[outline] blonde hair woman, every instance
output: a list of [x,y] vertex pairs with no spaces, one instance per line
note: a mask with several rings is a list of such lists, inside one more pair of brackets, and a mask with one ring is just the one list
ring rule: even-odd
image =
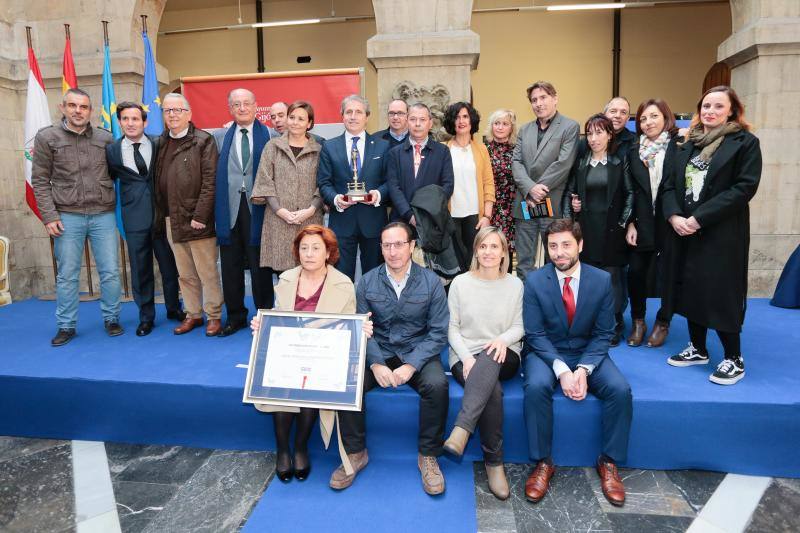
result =
[[[456,277],[451,284],[448,299],[450,318],[448,337],[450,348],[450,364],[453,376],[464,388],[463,400],[452,433],[444,444],[445,451],[457,455],[462,455],[470,435],[479,427],[490,491],[499,499],[508,499],[509,489],[503,466],[503,404],[503,394],[500,382],[516,376],[520,363],[521,340],[524,334],[522,314],[523,285],[520,279],[507,272],[508,244],[502,232],[493,226],[481,228],[474,239],[472,264],[469,271]],[[491,313],[486,313],[487,302],[492,302]]]
[[515,226],[513,215],[513,206],[516,189],[512,169],[512,161],[513,151],[517,141],[516,113],[509,109],[500,109],[495,111],[490,115],[485,134],[485,143],[489,154],[495,186],[495,202],[491,220],[491,225],[500,229],[508,241],[510,250],[507,268],[511,271],[512,257],[514,248]]

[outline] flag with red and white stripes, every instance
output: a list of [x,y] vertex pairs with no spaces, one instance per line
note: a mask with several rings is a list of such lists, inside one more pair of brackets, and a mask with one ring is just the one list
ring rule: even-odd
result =
[[41,73],[32,47],[28,47],[28,53],[29,71],[26,110],[25,114],[24,137],[25,143],[24,148],[25,162],[24,162],[26,182],[26,201],[33,212],[41,219],[33,191],[31,179],[32,171],[32,160],[36,133],[42,128],[51,125],[51,119]]

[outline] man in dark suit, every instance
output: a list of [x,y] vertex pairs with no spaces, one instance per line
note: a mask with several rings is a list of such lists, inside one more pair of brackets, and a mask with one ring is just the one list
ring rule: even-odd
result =
[[[380,250],[380,233],[387,220],[385,204],[389,197],[384,174],[384,156],[389,147],[387,142],[366,133],[365,128],[370,112],[368,101],[359,95],[349,95],[342,100],[341,111],[345,132],[341,135],[325,142],[321,152],[317,176],[317,183],[322,197],[330,209],[329,225],[336,235],[339,244],[340,258],[336,265],[337,269],[355,281],[356,257],[360,248],[362,274],[367,272],[382,262]],[[348,183],[352,183],[354,170],[370,195],[367,200],[358,201],[348,198]]]
[[452,195],[454,187],[454,175],[450,149],[428,136],[433,123],[429,107],[422,103],[417,103],[410,106],[408,115],[409,133],[408,141],[390,150],[386,156],[386,179],[393,207],[391,221],[401,220],[415,226],[416,224],[410,204],[415,192],[422,187],[433,184],[441,186],[448,198]]
[[527,275],[524,287],[523,315],[525,331],[524,408],[528,435],[530,456],[538,463],[525,484],[526,499],[535,503],[543,498],[555,469],[551,454],[553,425],[552,396],[558,380],[566,398],[581,402],[590,391],[602,402],[603,449],[596,466],[604,495],[612,505],[621,506],[625,500],[624,488],[615,464],[626,460],[632,412],[632,399],[630,387],[607,353],[614,330],[614,302],[609,273],[579,262],[579,256],[583,243],[579,224],[569,219],[557,219],[544,232],[551,263]]
[[390,149],[406,141],[408,137],[408,105],[404,100],[396,99],[390,102],[387,109],[388,127],[375,133],[375,137],[386,140],[389,144]]
[[153,178],[159,141],[157,137],[149,137],[144,134],[147,113],[140,104],[122,101],[117,107],[116,112],[124,137],[106,146],[106,157],[111,177],[119,181],[122,217],[129,253],[134,301],[138,305],[140,323],[136,331],[137,336],[147,336],[152,330],[155,318],[153,254],[158,260],[168,318],[180,321],[185,317],[179,302],[178,274],[174,256],[166,238],[154,238],[152,232],[154,213]]
[[274,300],[274,292],[271,269],[260,266],[260,244],[265,205],[253,205],[250,200],[255,176],[264,147],[270,138],[269,129],[256,119],[257,104],[254,93],[246,89],[238,88],[231,91],[228,96],[229,110],[234,122],[229,128],[216,130],[213,135],[219,152],[216,174],[215,217],[217,241],[220,247],[220,259],[223,296],[227,312],[227,320],[219,336],[229,336],[248,325],[248,310],[244,303],[245,293],[245,270],[250,269],[253,300],[257,309],[272,309]]

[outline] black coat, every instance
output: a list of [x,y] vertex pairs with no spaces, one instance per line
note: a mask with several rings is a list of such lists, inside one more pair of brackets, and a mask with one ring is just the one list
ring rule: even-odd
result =
[[[606,195],[607,213],[603,221],[589,223],[584,212],[586,205],[586,182],[591,154],[577,159],[573,165],[565,192],[562,198],[561,211],[565,218],[574,218],[580,222],[584,241],[584,250],[581,254],[581,260],[596,266],[620,266],[627,263],[627,247],[625,239],[626,226],[633,210],[634,196],[629,164],[626,156],[607,154],[608,184]],[[586,243],[591,239],[593,243],[602,242],[597,248],[602,249],[602,257],[594,257],[587,253]],[[582,203],[583,210],[575,216],[572,209],[571,194],[577,194]]]
[[673,137],[668,144],[663,163],[661,183],[656,195],[655,207],[653,204],[648,167],[642,162],[639,156],[640,143],[635,143],[630,147],[628,155],[630,163],[632,180],[634,191],[634,201],[633,214],[631,220],[635,225],[637,232],[637,247],[631,247],[631,251],[639,252],[652,251],[663,251],[664,237],[671,228],[663,215],[663,195],[664,185],[671,173],[677,147],[677,137]]
[[[758,138],[749,132],[741,131],[726,136],[711,160],[703,187],[693,213],[701,228],[692,236],[680,237],[673,231],[669,232],[676,275],[675,286],[675,310],[691,321],[707,327],[726,332],[740,332],[745,313],[748,282],[749,226],[749,202],[758,190],[762,167],[762,157]],[[684,208],[685,186],[685,170],[694,149],[693,143],[687,142],[677,150],[672,171],[664,187],[663,209],[666,220],[674,215],[687,216]]]

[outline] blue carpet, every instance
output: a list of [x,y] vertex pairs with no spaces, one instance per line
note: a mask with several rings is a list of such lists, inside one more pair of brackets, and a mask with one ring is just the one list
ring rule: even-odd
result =
[[[77,338],[64,347],[51,348],[48,341],[55,332],[53,302],[26,300],[0,309],[0,434],[8,435],[180,445],[236,449],[273,449],[271,418],[240,402],[246,370],[237,366],[248,361],[251,338],[246,330],[228,338],[206,338],[201,329],[180,337],[172,335],[173,322],[165,322],[161,306],[155,331],[146,338],[136,337],[137,311],[133,303],[124,304],[121,320],[127,331],[122,337],[109,338],[104,331],[97,301],[81,304]],[[712,365],[676,369],[665,364],[665,359],[685,346],[688,339],[684,319],[676,316],[667,345],[661,349],[616,347],[611,355],[633,388],[634,414],[628,466],[660,469],[699,468],[748,474],[800,477],[800,454],[795,453],[800,439],[800,379],[795,369],[800,353],[800,311],[771,307],[765,299],[751,299],[742,340],[748,376],[733,388],[711,384],[707,377],[722,354],[716,335],[709,334]],[[406,386],[396,391],[372,391],[368,396],[368,445],[374,458],[415,461],[417,424],[417,395]],[[556,393],[554,455],[559,465],[591,465],[598,452],[600,436],[600,404],[592,396],[577,404]],[[527,462],[527,439],[523,417],[521,381],[518,377],[505,385],[505,457],[512,462]],[[451,380],[449,425],[454,419],[461,402],[462,388]],[[478,439],[471,439],[465,460],[480,459]],[[650,325],[657,306],[651,304]]]
[[440,457],[440,466],[445,478],[446,490],[443,495],[432,497],[423,492],[416,459],[372,459],[366,468],[360,472],[352,486],[343,491],[334,491],[328,487],[329,476],[339,464],[338,455],[332,450],[328,453],[313,456],[311,474],[307,481],[283,483],[275,478],[243,527],[243,533],[292,533],[309,531],[322,532],[395,532],[428,531],[440,533],[462,533],[477,530],[472,462],[458,464]]

